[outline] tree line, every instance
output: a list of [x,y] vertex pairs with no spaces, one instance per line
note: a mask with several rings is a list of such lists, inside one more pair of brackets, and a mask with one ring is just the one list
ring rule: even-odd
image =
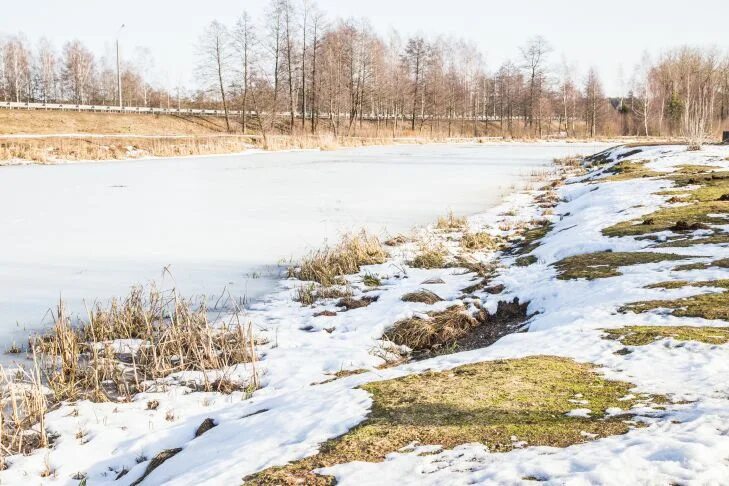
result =
[[[377,33],[367,19],[330,19],[310,0],[270,0],[262,18],[254,19],[244,11],[233,23],[210,22],[197,42],[196,87],[191,89],[157,87],[146,76],[152,62],[149,50],[141,50],[121,68],[124,104],[140,106],[221,108],[229,130],[264,134],[332,132],[336,135],[400,136],[405,135],[441,136],[584,137],[627,135],[640,136],[684,136],[699,140],[725,127],[729,111],[729,57],[718,50],[684,47],[667,50],[653,60],[646,54],[634,69],[620,97],[606,98],[597,70],[592,68],[581,77],[567,61],[556,62],[550,43],[542,37],[529,38],[519,50],[517,56],[489,70],[484,53],[473,41],[451,37],[415,35],[405,39],[394,30],[385,36]],[[21,34],[0,40],[0,100],[110,104],[118,103],[117,74],[114,59],[98,58],[79,41],[68,41],[58,53],[50,43],[42,39],[33,47]],[[243,114],[234,118],[226,114],[231,110],[241,110]]]

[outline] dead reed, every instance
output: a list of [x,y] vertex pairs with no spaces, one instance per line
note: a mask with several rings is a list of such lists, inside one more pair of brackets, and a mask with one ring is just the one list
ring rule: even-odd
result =
[[422,351],[452,344],[464,336],[471,330],[479,325],[478,321],[468,314],[462,305],[455,305],[443,311],[430,313],[425,316],[416,316],[396,322],[384,335],[386,339],[398,345],[403,345],[415,351]]
[[413,268],[429,269],[444,268],[446,265],[447,250],[441,245],[436,245],[424,243],[421,243],[418,254],[409,263]]
[[358,273],[363,265],[371,265],[384,263],[388,255],[385,249],[377,237],[363,231],[359,233],[344,235],[339,243],[333,247],[327,247],[314,251],[300,261],[297,266],[291,266],[288,273],[289,277],[296,278],[303,281],[314,282],[326,287],[342,283],[342,276]]
[[453,212],[449,212],[447,216],[443,217],[439,217],[436,223],[436,229],[444,231],[464,231],[467,227],[467,219],[464,217],[458,217],[453,214]]
[[48,409],[48,402],[45,389],[41,382],[41,372],[36,362],[30,370],[20,368],[9,375],[5,369],[0,368],[0,470],[4,470],[9,465],[5,462],[7,457],[16,454],[27,454],[38,448],[47,447],[51,440],[45,426],[45,415]]
[[73,323],[63,303],[58,304],[53,328],[46,334],[32,338],[31,347],[39,365],[43,380],[50,390],[54,401],[73,400],[84,398],[98,401],[127,399],[160,379],[179,372],[188,371],[202,372],[204,379],[201,388],[208,391],[216,388],[216,380],[207,381],[207,372],[224,372],[227,368],[240,363],[250,363],[253,367],[250,383],[240,384],[239,388],[257,386],[255,341],[250,324],[241,324],[237,308],[226,321],[211,322],[205,302],[197,302],[180,297],[176,291],[162,292],[153,286],[147,289],[135,287],[126,299],[112,301],[107,308],[98,304],[89,312],[87,321]]

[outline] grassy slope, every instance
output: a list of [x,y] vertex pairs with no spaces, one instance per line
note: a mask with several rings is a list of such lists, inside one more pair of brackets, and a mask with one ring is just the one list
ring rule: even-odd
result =
[[97,113],[44,111],[0,110],[0,135],[19,134],[62,134],[79,133],[102,134],[165,135],[209,135],[223,132],[225,127],[222,119],[211,117],[190,117],[186,118],[164,115],[107,114]]

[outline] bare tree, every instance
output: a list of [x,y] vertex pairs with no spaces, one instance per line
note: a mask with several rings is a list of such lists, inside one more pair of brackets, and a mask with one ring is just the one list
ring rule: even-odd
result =
[[4,72],[9,93],[9,97],[19,103],[22,96],[29,100],[31,55],[24,37],[20,36],[15,36],[8,39],[3,48],[3,56]]
[[585,119],[589,136],[594,138],[597,134],[598,126],[602,119],[602,110],[605,100],[601,83],[596,70],[591,67],[586,77],[584,90],[585,102]]
[[317,95],[319,90],[318,67],[318,54],[320,49],[321,39],[321,33],[324,28],[324,14],[314,6],[312,10],[311,21],[312,40],[311,43],[311,55],[312,59],[311,66],[311,105],[310,109],[311,113],[311,132],[315,133],[319,116],[318,105],[318,99]]
[[632,108],[633,113],[638,117],[642,125],[643,135],[649,137],[649,120],[653,98],[652,81],[652,63],[649,55],[646,51],[642,57],[641,62],[636,66],[633,81],[634,88],[633,88],[636,98],[636,102]]
[[46,38],[42,38],[39,42],[38,47],[38,52],[36,58],[37,83],[40,99],[43,103],[47,103],[56,97],[57,77],[56,55],[52,46]]
[[212,21],[200,38],[198,49],[198,76],[202,83],[210,87],[215,86],[219,93],[222,102],[227,130],[230,131],[230,124],[226,94],[226,90],[231,58],[230,47],[230,36],[226,27],[217,21]]
[[247,121],[248,102],[251,73],[251,66],[253,62],[253,49],[255,42],[255,33],[250,16],[247,12],[243,12],[237,21],[233,34],[235,48],[237,52],[240,65],[241,85],[242,92],[241,109],[241,121],[243,133],[247,133],[248,126]]
[[150,72],[154,65],[154,60],[150,49],[145,47],[137,47],[135,50],[135,64],[137,72],[143,74],[139,76],[139,87],[142,93],[142,102],[145,107],[149,105],[149,97],[150,85],[145,76],[150,76]]
[[[538,36],[531,39],[525,46],[520,49],[524,69],[526,70],[529,81],[529,96],[527,110],[526,114],[529,126],[532,129],[535,115],[535,106],[537,106],[542,93],[542,87],[544,80],[544,70],[546,62],[546,56],[551,51],[551,47],[543,37]],[[541,135],[541,116],[538,127]]]
[[94,56],[80,41],[76,40],[65,44],[63,49],[62,76],[62,80],[65,86],[71,92],[73,101],[80,104],[85,103],[89,97],[93,83]]
[[294,17],[295,13],[291,0],[278,0],[283,22],[283,30],[285,50],[285,57],[288,86],[290,125],[290,128],[293,133],[296,113],[294,88],[295,78],[294,70],[296,65],[294,39],[296,34],[295,31]]
[[425,41],[422,37],[416,37],[408,40],[406,45],[403,59],[411,75],[412,87],[412,101],[411,124],[411,129],[415,131],[418,100],[421,89],[422,79],[422,73],[427,53],[427,45]]

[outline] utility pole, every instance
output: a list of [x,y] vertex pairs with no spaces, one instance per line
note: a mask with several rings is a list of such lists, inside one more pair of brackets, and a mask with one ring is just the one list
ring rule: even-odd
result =
[[116,60],[117,68],[118,96],[119,106],[120,110],[123,110],[122,87],[121,75],[120,68],[120,61],[119,38],[122,30],[125,26],[125,24],[122,24],[117,34],[116,39]]

